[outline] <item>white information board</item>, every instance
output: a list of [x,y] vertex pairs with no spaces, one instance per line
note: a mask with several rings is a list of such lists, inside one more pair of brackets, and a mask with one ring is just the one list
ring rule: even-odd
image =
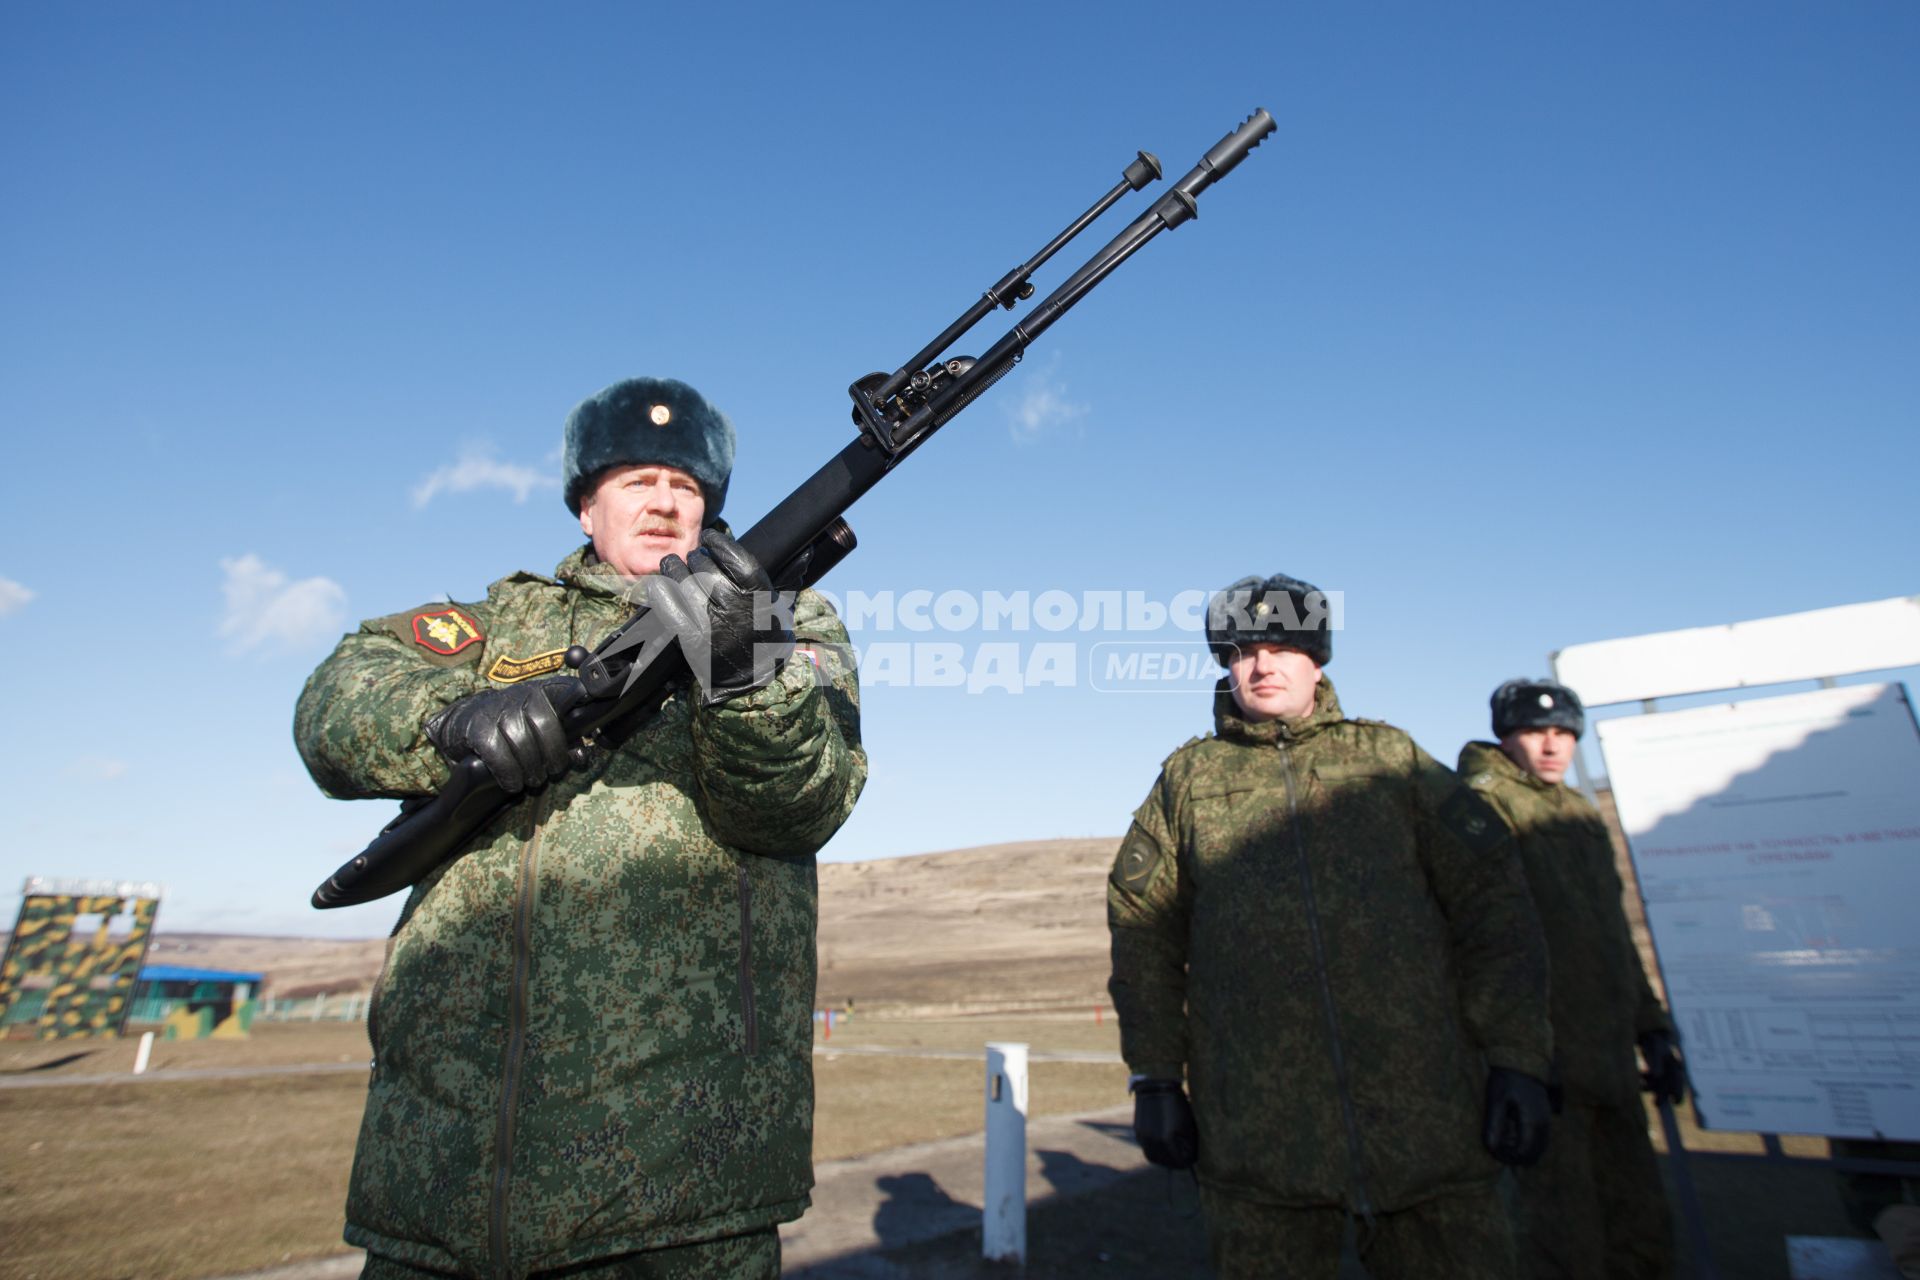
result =
[[1615,800],[1628,841],[1670,1004],[1678,1023],[1703,1123],[1718,1129],[1920,1140],[1920,732],[1903,686],[1883,683],[1603,721],[1596,726]]
[[1920,596],[1908,596],[1783,615],[1742,622],[1578,644],[1559,650],[1552,659],[1557,679],[1576,690],[1588,707],[1615,703],[1875,671],[1920,664]]

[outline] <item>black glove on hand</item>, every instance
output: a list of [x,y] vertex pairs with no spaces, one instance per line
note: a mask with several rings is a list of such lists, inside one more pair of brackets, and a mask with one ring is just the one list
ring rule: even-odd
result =
[[479,757],[503,792],[511,795],[547,784],[585,756],[572,749],[562,726],[561,714],[582,699],[583,689],[576,677],[564,676],[519,683],[503,689],[489,689],[458,700],[431,717],[424,726],[428,738],[444,757],[456,763],[469,756]]
[[1678,1106],[1685,1100],[1687,1079],[1684,1065],[1677,1050],[1675,1038],[1665,1031],[1650,1031],[1640,1036],[1637,1043],[1646,1065],[1642,1078],[1644,1087],[1658,1099],[1663,1098],[1672,1105]]
[[733,538],[710,527],[702,532],[701,545],[684,560],[672,554],[661,559],[657,578],[649,580],[645,602],[665,618],[704,693],[704,703],[710,707],[768,685],[795,645],[791,624],[792,594],[775,597],[768,572]]
[[1195,1165],[1198,1153],[1198,1131],[1193,1112],[1179,1080],[1147,1079],[1136,1082],[1132,1087],[1135,1098],[1134,1133],[1145,1157],[1153,1164],[1176,1170],[1185,1170]]
[[1503,1163],[1518,1166],[1531,1166],[1539,1161],[1547,1145],[1551,1111],[1547,1086],[1536,1078],[1515,1070],[1495,1067],[1490,1069],[1486,1091],[1483,1143],[1490,1154]]

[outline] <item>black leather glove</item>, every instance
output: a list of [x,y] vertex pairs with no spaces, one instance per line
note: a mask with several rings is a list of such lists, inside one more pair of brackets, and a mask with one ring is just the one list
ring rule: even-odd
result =
[[585,758],[584,752],[572,747],[562,726],[561,715],[584,697],[583,688],[575,677],[565,676],[518,683],[502,689],[489,689],[460,699],[429,718],[424,728],[429,740],[448,759],[456,763],[469,756],[479,757],[503,792],[511,794],[542,787]]
[[1163,1079],[1143,1079],[1131,1086],[1135,1098],[1134,1133],[1148,1162],[1170,1169],[1185,1170],[1195,1165],[1198,1153],[1198,1130],[1193,1112],[1180,1081]]
[[1658,1099],[1662,1098],[1676,1107],[1685,1101],[1687,1078],[1684,1064],[1677,1050],[1676,1038],[1667,1032],[1655,1030],[1642,1034],[1637,1042],[1647,1068],[1642,1075],[1643,1087]]
[[657,577],[649,580],[645,601],[666,620],[704,693],[704,703],[710,707],[768,685],[795,645],[791,624],[792,594],[775,595],[768,572],[733,538],[710,527],[702,532],[701,545],[684,560],[672,554],[661,559]]
[[1546,1150],[1551,1112],[1547,1086],[1536,1078],[1515,1070],[1495,1067],[1490,1069],[1486,1090],[1483,1142],[1489,1153],[1503,1163],[1520,1167],[1536,1164]]

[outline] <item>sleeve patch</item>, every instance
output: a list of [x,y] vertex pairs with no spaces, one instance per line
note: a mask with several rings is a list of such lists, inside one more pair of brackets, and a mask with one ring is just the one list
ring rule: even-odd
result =
[[1121,885],[1131,892],[1138,893],[1144,890],[1151,880],[1161,858],[1159,846],[1150,839],[1129,839],[1121,850],[1116,869]]
[[1487,804],[1471,791],[1461,787],[1445,802],[1438,815],[1441,823],[1472,851],[1485,854],[1497,848],[1509,837],[1505,824]]
[[526,658],[516,658],[505,655],[498,657],[486,673],[488,680],[501,683],[513,683],[561,670],[565,665],[565,649],[557,649]]
[[445,656],[451,656],[483,640],[478,623],[460,609],[448,607],[444,609],[425,611],[413,615],[410,625],[414,641],[431,652]]

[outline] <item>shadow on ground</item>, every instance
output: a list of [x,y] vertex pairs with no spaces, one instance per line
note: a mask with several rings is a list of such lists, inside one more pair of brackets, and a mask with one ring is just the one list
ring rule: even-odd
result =
[[91,1056],[96,1050],[87,1049],[23,1067],[0,1070],[0,1075],[21,1075],[29,1073],[54,1071]]
[[[882,1181],[897,1183],[875,1217],[878,1247],[785,1272],[803,1280],[956,1280],[963,1278],[1024,1276],[1025,1280],[1078,1280],[1082,1277],[1140,1280],[1205,1280],[1210,1276],[1197,1194],[1191,1181],[1154,1168],[1124,1173],[1061,1153],[1041,1150],[1044,1187],[1031,1187],[1026,1269],[982,1261],[978,1208],[953,1199],[925,1174],[896,1175]],[[1789,1235],[1852,1236],[1830,1172],[1816,1167],[1770,1164],[1755,1158],[1695,1157],[1691,1167],[1720,1276],[1769,1280],[1789,1280],[1785,1242]],[[922,1207],[965,1219],[965,1225],[931,1240],[909,1224]],[[1687,1231],[1675,1214],[1683,1277],[1693,1274]],[[1364,1280],[1366,1272],[1348,1257],[1340,1280]]]
[[[1061,1153],[1041,1150],[1044,1186],[1028,1188],[1031,1195],[1048,1197],[1030,1206],[1028,1217],[1028,1262],[1025,1270],[981,1260],[980,1208],[953,1200],[926,1175],[899,1175],[880,1180],[890,1197],[874,1216],[880,1246],[782,1273],[803,1280],[937,1280],[972,1276],[1079,1277],[1094,1276],[1165,1280],[1208,1276],[1195,1196],[1190,1181],[1175,1190],[1163,1170],[1151,1169],[1125,1174]],[[941,1212],[963,1212],[966,1222],[951,1233],[891,1247],[886,1240],[901,1237],[910,1204],[934,1203]],[[1073,1193],[1095,1182],[1099,1190]],[[918,1234],[918,1221],[906,1229]]]

